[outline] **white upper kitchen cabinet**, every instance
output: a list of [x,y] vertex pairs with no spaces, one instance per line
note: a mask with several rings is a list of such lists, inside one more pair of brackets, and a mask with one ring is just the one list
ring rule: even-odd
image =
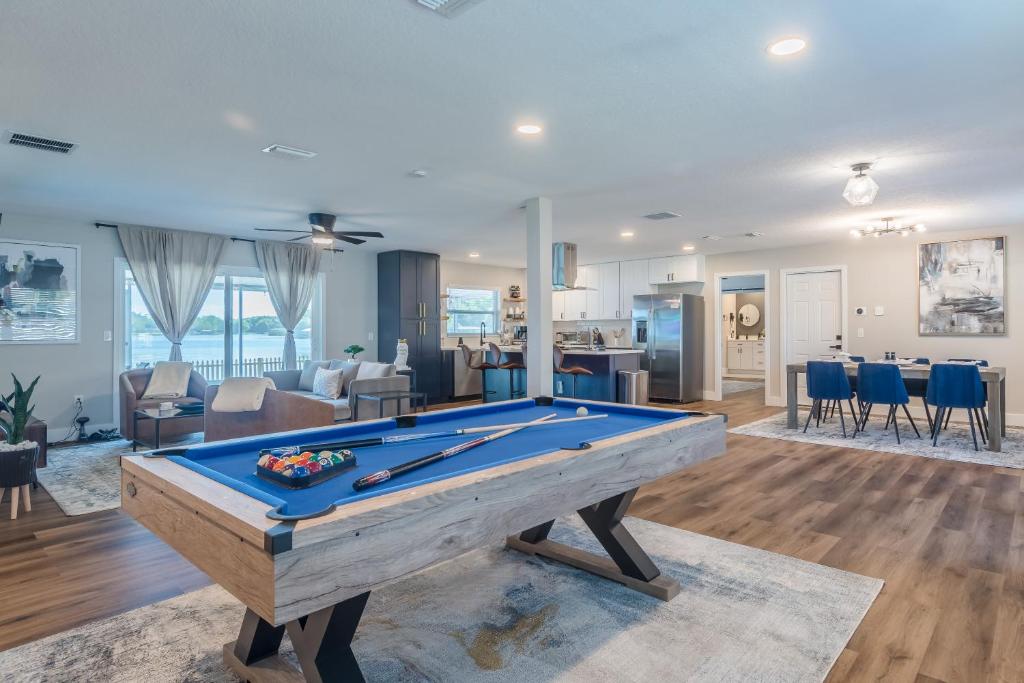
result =
[[564,320],[565,292],[563,291],[552,291],[552,320],[556,322]]
[[584,293],[584,306],[581,317],[585,320],[597,320],[602,319],[601,302],[601,265],[580,266],[577,285],[588,288]]
[[599,317],[590,314],[590,309],[588,305],[588,319],[613,320],[628,316],[627,312],[624,317],[620,302],[620,262],[615,262],[599,264],[595,266],[598,276],[597,291],[597,299],[599,304],[598,311]]
[[630,319],[631,315],[634,296],[654,293],[657,289],[649,283],[649,263],[647,259],[624,261],[619,263],[619,283],[620,301],[619,305],[620,317],[624,319]]
[[649,277],[648,281],[650,285],[696,282],[703,282],[705,274],[705,257],[701,255],[681,255],[666,257],[654,258],[649,260]]

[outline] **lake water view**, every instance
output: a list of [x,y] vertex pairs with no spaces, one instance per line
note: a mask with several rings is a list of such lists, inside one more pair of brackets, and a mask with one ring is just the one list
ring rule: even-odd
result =
[[[132,335],[131,357],[126,359],[127,365],[134,367],[142,363],[151,364],[168,359],[170,351],[170,342],[160,334],[137,333]],[[183,342],[181,350],[185,361],[222,361],[224,357],[224,337],[220,335],[188,335]],[[247,359],[264,358],[280,358],[283,354],[284,336],[247,334],[242,339],[242,352],[240,357]],[[296,338],[297,356],[302,357],[309,357],[311,353],[311,341],[307,338]],[[235,336],[235,355],[238,359],[238,337]]]

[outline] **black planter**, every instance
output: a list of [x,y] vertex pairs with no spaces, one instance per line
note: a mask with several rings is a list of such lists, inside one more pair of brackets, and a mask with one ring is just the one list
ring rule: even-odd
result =
[[0,488],[13,488],[33,483],[36,463],[38,455],[38,445],[25,449],[0,452]]

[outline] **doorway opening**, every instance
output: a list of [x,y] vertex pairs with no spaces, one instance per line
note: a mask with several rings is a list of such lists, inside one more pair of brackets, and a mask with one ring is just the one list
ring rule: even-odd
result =
[[714,401],[744,395],[756,397],[758,402],[768,405],[768,380],[770,376],[771,356],[770,352],[771,304],[769,273],[765,270],[716,274],[714,298],[716,317],[714,365],[715,373]]

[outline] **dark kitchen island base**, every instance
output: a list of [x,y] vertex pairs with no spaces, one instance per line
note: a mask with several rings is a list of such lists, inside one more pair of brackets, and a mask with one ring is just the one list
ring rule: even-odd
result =
[[[612,402],[617,401],[617,373],[621,370],[638,371],[642,352],[625,349],[613,349],[604,351],[574,350],[566,349],[564,365],[585,367],[594,375],[579,375],[576,381],[576,398]],[[510,400],[510,374],[513,379],[517,398],[523,397],[526,387],[526,370],[511,371],[498,369],[485,371],[485,385],[487,392],[484,396],[485,402]],[[553,373],[554,396],[571,398],[573,390],[572,376]],[[518,351],[502,350],[502,363],[509,361],[522,362],[522,353]]]

